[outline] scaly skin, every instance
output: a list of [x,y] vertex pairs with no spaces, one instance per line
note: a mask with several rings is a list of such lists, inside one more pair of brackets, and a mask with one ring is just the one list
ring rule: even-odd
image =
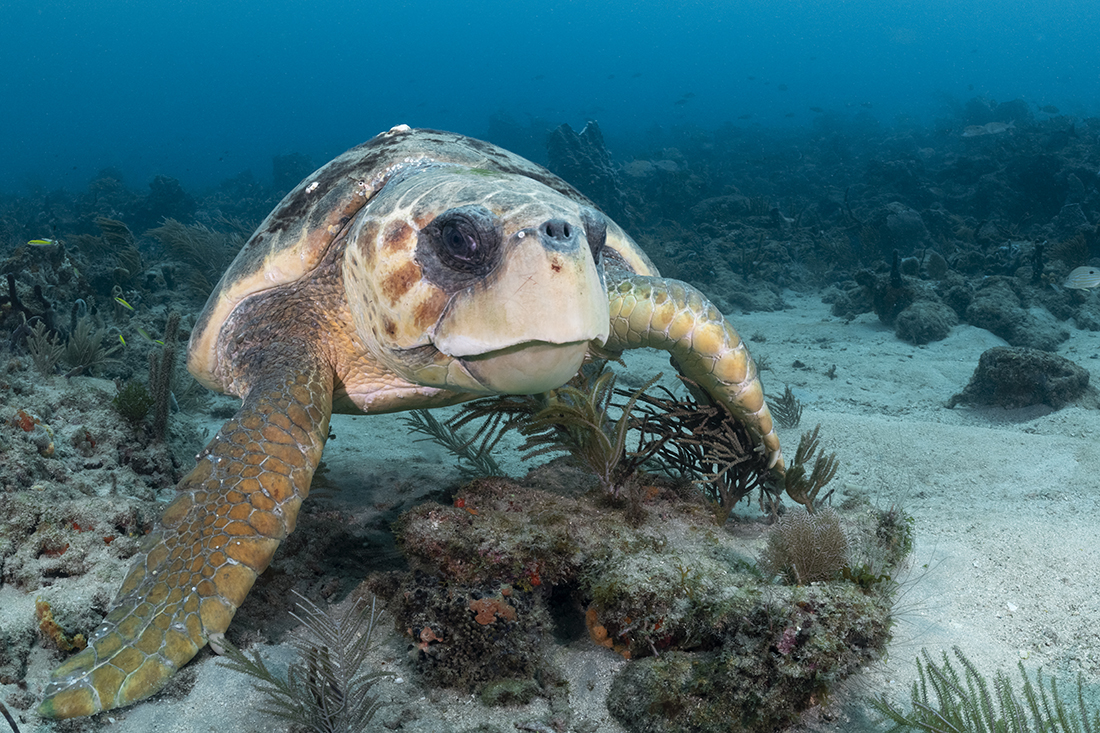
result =
[[215,635],[224,632],[258,576],[267,567],[278,545],[294,528],[299,508],[307,493],[328,433],[333,387],[332,369],[296,362],[291,369],[280,365],[277,374],[255,380],[238,414],[225,424],[200,456],[199,464],[178,485],[179,496],[168,506],[157,529],[146,540],[102,626],[93,633],[88,647],[54,671],[38,713],[51,719],[84,716],[130,704],[154,694]]
[[683,282],[664,278],[629,275],[609,280],[611,331],[605,347],[614,351],[650,347],[668,351],[683,374],[696,383],[712,398],[722,404],[760,438],[769,456],[769,467],[782,473],[784,466],[780,445],[754,362],[739,335],[718,310],[700,291]]

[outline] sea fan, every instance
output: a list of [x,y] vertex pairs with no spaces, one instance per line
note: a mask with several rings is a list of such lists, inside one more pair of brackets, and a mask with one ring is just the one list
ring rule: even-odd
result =
[[836,512],[829,507],[812,514],[800,509],[795,509],[784,514],[772,528],[759,561],[760,567],[769,574],[785,576],[788,582],[804,585],[812,582],[830,580],[837,576],[848,561],[848,540]]

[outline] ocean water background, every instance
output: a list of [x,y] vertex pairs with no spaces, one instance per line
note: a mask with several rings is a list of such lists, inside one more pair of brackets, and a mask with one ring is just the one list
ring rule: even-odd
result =
[[270,182],[272,155],[298,152],[317,164],[395,124],[434,127],[485,137],[491,114],[505,114],[522,125],[533,117],[580,126],[597,118],[615,155],[627,155],[640,140],[729,124],[779,129],[811,126],[818,107],[840,124],[872,119],[883,125],[934,125],[945,110],[974,96],[1006,101],[1019,98],[1079,117],[1097,114],[1100,106],[1100,3],[1075,0],[850,0],[692,0],[675,2],[531,0],[350,2],[346,0],[42,0],[1,0],[0,19],[0,192],[83,187],[103,168],[114,167],[131,188],[143,188],[157,173],[177,178],[188,189],[209,187],[246,170]]

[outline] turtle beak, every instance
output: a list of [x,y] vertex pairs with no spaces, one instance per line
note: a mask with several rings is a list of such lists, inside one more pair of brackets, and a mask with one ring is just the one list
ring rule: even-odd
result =
[[556,389],[573,377],[581,367],[588,349],[588,342],[574,342],[558,344],[537,341],[522,344],[481,355],[466,357],[459,360],[470,376],[489,391],[495,393],[522,394],[533,394]]
[[569,226],[561,219],[553,219],[536,228],[521,229],[511,237],[509,253],[498,271],[490,278],[456,294],[437,323],[432,341],[441,352],[459,360],[472,378],[492,392],[520,394],[538,393],[559,387],[577,373],[592,341],[603,344],[608,337],[610,325],[609,304],[601,270],[595,263],[582,226]]

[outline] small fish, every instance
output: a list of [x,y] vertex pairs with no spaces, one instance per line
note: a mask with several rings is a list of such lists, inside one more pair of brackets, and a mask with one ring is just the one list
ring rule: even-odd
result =
[[809,107],[810,111],[820,114],[824,112],[823,108],[816,106],[811,106],[813,107]]
[[33,246],[49,246],[57,244],[59,240],[53,239],[32,239],[27,242],[28,245]]
[[1100,268],[1089,266],[1080,266],[1071,271],[1062,286],[1068,289],[1089,290],[1100,286]]
[[123,335],[119,334],[118,338],[119,338],[120,343],[124,346],[126,346],[127,345]]
[[139,327],[137,329],[138,333],[142,336],[148,341],[155,344],[164,345],[164,341],[157,339],[152,338],[143,328]]
[[1002,133],[1015,128],[1014,120],[1006,124],[1006,123],[994,121],[983,125],[972,125],[965,127],[961,135],[963,137],[974,137]]
[[1047,114],[1055,115],[1059,114],[1060,109],[1053,105],[1046,105],[1042,107],[1039,110]]
[[116,296],[114,299],[115,301],[127,309],[133,311],[135,310],[134,307],[121,297]]

